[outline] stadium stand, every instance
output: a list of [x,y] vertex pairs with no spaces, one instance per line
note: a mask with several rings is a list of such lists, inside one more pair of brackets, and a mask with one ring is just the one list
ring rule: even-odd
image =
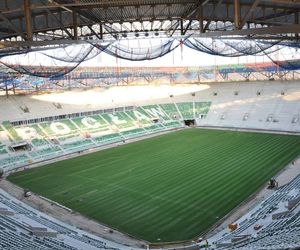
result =
[[126,111],[126,114],[130,117],[138,123],[136,124],[144,125],[148,125],[152,123],[151,117],[140,107],[139,107],[134,110],[132,110]]
[[[99,144],[121,140],[124,138],[130,138],[144,135],[146,131],[124,112],[120,112],[113,114],[103,114],[103,118],[99,117],[96,121],[95,116],[91,117],[75,118],[77,120],[67,119],[51,122],[41,123],[29,125],[13,127],[9,122],[3,122],[3,132],[6,132],[8,137],[12,138],[13,143],[26,140],[31,144],[30,151],[22,155],[18,152],[10,152],[17,155],[13,157],[7,157],[6,151],[4,149],[5,145],[1,146],[1,152],[3,152],[3,159],[1,156],[1,166],[4,167],[18,163],[28,163],[30,157],[31,161],[47,158],[51,158],[51,155],[56,157],[58,153],[64,154],[68,151],[75,151],[82,150],[99,145]],[[156,127],[155,132],[159,128],[162,130],[166,127]],[[154,132],[151,128],[146,133]],[[103,119],[107,120],[106,124],[103,124]],[[81,124],[81,127],[80,127],[76,124]],[[143,124],[147,126],[152,124]]]
[[[183,126],[183,121],[193,119],[197,126],[205,126],[257,129],[300,132],[299,115],[300,104],[298,100],[300,90],[296,82],[286,82],[274,81],[261,83],[260,82],[242,83],[210,84],[198,91],[191,97],[191,94],[184,94],[173,97],[170,103],[171,97],[145,102],[140,106],[134,106],[116,107],[108,109],[95,109],[101,106],[101,102],[94,105],[94,110],[89,106],[83,106],[78,113],[74,106],[65,104],[62,109],[50,110],[42,118],[42,113],[38,112],[34,120],[31,113],[25,114],[29,117],[24,120],[24,114],[20,113],[9,120],[6,109],[1,116],[0,144],[0,166],[6,170],[65,154],[129,139]],[[51,104],[47,103],[22,96],[20,101],[14,102],[17,98],[10,99],[8,108],[14,113],[14,108],[19,102],[34,110],[35,105],[40,106]],[[29,144],[27,149],[14,151],[10,149],[11,145],[21,142]],[[6,99],[2,98],[1,102],[8,103]],[[114,95],[108,98],[114,99]]]
[[226,229],[220,232],[215,236],[211,238],[213,247],[217,249],[293,249],[299,247],[300,243],[299,237],[300,233],[299,222],[300,208],[299,204],[300,198],[300,194],[299,190],[300,186],[300,174],[289,183],[279,188],[248,213],[239,219],[236,223],[239,227],[231,232]]
[[89,116],[77,118],[73,118],[71,119],[81,131],[98,132],[107,131],[110,129],[108,124],[101,116],[97,115],[91,115],[93,116]]
[[[29,121],[34,123],[22,122],[16,122],[2,121],[1,133],[11,140],[3,142],[1,149],[7,147],[15,143],[24,143],[28,146],[19,150],[9,152],[9,155],[4,153],[0,155],[0,166],[6,171],[22,166],[74,152],[82,151],[87,149],[146,135],[172,129],[180,128],[184,126],[182,117],[186,117],[193,118],[195,102],[186,103],[171,103],[159,105],[147,105],[139,107],[111,109],[101,111],[101,113],[81,116],[76,114],[76,117],[71,117],[67,114],[52,118],[47,121],[37,120],[41,122]],[[205,103],[197,102],[196,107],[206,107],[205,113],[209,111],[209,104]],[[181,113],[176,105],[180,107]],[[174,110],[177,112],[175,116]]]
[[133,249],[122,245],[122,246],[99,237],[95,236],[69,225],[55,219],[32,208],[13,197],[4,191],[0,189],[0,245],[1,249],[55,249],[60,250],[91,249],[109,249],[113,250],[122,249]]
[[[299,53],[299,1],[291,0],[261,1],[257,0],[197,1],[154,0],[150,1],[129,1],[31,0],[17,1],[1,0],[0,5],[0,95],[0,159],[0,178],[5,173],[57,158],[78,155],[83,151],[114,146],[156,133],[162,133],[190,126],[223,128],[218,133],[223,134],[226,128],[233,130],[260,130],[267,133],[279,132],[294,137],[300,136],[300,83],[291,80],[299,79],[300,66]],[[274,187],[263,201],[226,229],[203,241],[199,238],[183,243],[178,249],[300,249],[300,176],[298,171],[293,180],[278,188],[276,180],[269,180]],[[0,188],[0,249],[113,249],[135,249],[90,234],[29,207]],[[142,195],[141,203],[147,204],[148,200],[158,200],[154,205],[156,210],[164,201],[179,211],[190,207],[190,203],[180,202],[172,203],[168,196],[160,196],[165,186],[173,184],[160,171],[161,183],[150,187],[160,191],[148,197],[142,192],[135,192],[133,196]],[[219,214],[195,206],[201,214],[188,220],[180,214],[170,219],[169,225],[175,225],[184,220],[187,224],[186,229],[196,232],[190,220],[211,216],[221,224]],[[196,51],[222,58],[219,62],[228,61],[231,65],[218,65],[216,57],[212,66],[202,66],[208,62],[205,56],[194,57]],[[156,249],[177,249],[158,245],[164,241],[159,232],[166,225],[151,222],[160,229],[153,230]],[[200,179],[197,171],[190,171],[188,187],[208,181],[206,174],[199,172],[205,179]],[[183,157],[178,160],[180,167],[163,171],[179,173],[178,183],[186,177],[183,171],[188,164]],[[208,165],[208,160],[198,160],[194,155],[199,147],[195,138],[196,147],[183,153],[190,154],[193,165]],[[151,63],[146,61],[162,57],[168,54],[173,57],[173,67],[166,63]],[[207,195],[198,188],[193,189],[202,197],[209,196],[218,201],[222,193],[212,191]],[[129,217],[133,220],[154,212],[149,205],[149,211]],[[291,142],[286,142],[275,148],[279,150],[288,145],[290,149],[297,149]],[[213,144],[200,147],[206,149],[219,147],[220,136]],[[232,174],[220,161],[215,165],[228,172],[221,177]],[[224,189],[224,193],[230,188],[212,179],[212,183]],[[98,58],[94,68],[82,63]],[[245,148],[249,165],[254,156]],[[232,159],[237,150],[223,152]],[[194,196],[182,192],[180,196],[193,200]],[[111,64],[106,55],[115,57],[116,63]],[[179,90],[181,83],[194,86],[187,86],[185,91]],[[141,227],[150,230],[150,224],[139,223]],[[137,211],[138,205],[130,203],[132,210]],[[184,188],[175,182],[178,193]],[[171,232],[180,236],[181,231],[176,229]],[[126,197],[127,188],[119,195]],[[31,178],[29,170],[26,176],[26,181]],[[145,185],[149,178],[141,178]],[[219,158],[217,153],[213,152],[212,157]],[[158,176],[153,168],[149,167],[153,174]],[[137,179],[145,174],[140,171]],[[258,142],[253,142],[253,147],[257,147]],[[208,175],[217,175],[217,170]],[[177,58],[179,48],[181,59]],[[240,147],[246,144],[240,140]],[[237,167],[242,165],[236,159]],[[189,65],[184,68],[176,65]],[[114,189],[122,187],[115,184]],[[255,168],[256,175],[261,173]],[[246,170],[243,177],[248,177]],[[231,200],[224,199],[226,204]]]
[[114,134],[102,135],[104,136],[95,137],[94,140],[102,144],[109,143],[115,141],[119,141],[123,138],[117,133],[112,133]]
[[152,119],[158,119],[162,121],[167,121],[171,119],[168,114],[164,112],[164,111],[160,106],[156,105],[147,105],[142,107],[144,110],[148,115]]
[[178,109],[175,105],[176,104],[160,104],[160,108],[161,106],[163,110],[173,119],[182,119],[182,117],[179,110]]
[[115,129],[120,130],[131,128],[132,128],[135,126],[132,119],[125,113],[123,112],[118,112],[114,113],[102,114],[102,116],[110,125],[111,126],[115,126]]
[[282,81],[276,82],[262,82],[242,83],[238,84],[234,83],[219,84],[210,84],[211,88],[202,91],[197,93],[197,98],[201,98],[201,101],[205,101],[212,102],[207,116],[203,119],[196,117],[196,122],[198,126],[208,126],[223,127],[242,128],[272,130],[298,132],[300,131],[298,116],[300,106],[299,99],[299,87],[296,82]]
[[184,119],[188,120],[193,119],[195,118],[194,111],[194,103],[188,102],[182,102],[184,103],[180,103],[176,104],[178,108],[179,112],[180,111],[183,118]]
[[[33,118],[30,113],[25,117],[23,113],[15,114],[10,121],[8,117],[9,110],[13,113],[17,104],[11,99],[7,110],[1,111],[0,138],[0,167],[7,171],[30,164],[67,154],[143,136],[172,129],[184,127],[184,120],[195,119],[197,126],[223,127],[271,130],[287,132],[300,132],[300,107],[299,98],[300,88],[296,82],[285,82],[275,81],[262,84],[258,82],[244,83],[209,84],[208,87],[196,92],[192,99],[190,93],[168,98],[141,102],[140,106],[115,107],[108,109],[99,109],[100,105],[81,109],[78,113],[76,108],[66,105],[61,109],[47,111],[46,117],[37,112],[37,118]],[[300,232],[298,226],[299,222],[300,206],[294,205],[300,198],[300,178],[298,175],[293,181],[275,191],[264,201],[237,221],[237,229],[232,231],[224,230],[208,239],[212,249],[257,249],[261,248],[274,249],[294,248],[300,246],[299,238]],[[83,232],[65,232],[69,227],[44,216],[37,216],[38,212],[34,212],[24,205],[16,205],[11,196],[1,191],[0,213],[3,208],[13,212],[14,216],[1,215],[0,221],[3,249],[14,249],[16,242],[22,241],[25,247],[34,247],[64,249],[75,249],[77,244],[85,246],[87,238],[92,236],[82,236]],[[26,217],[29,224],[36,225],[46,228],[48,233],[57,233],[56,237],[41,237],[34,235],[28,236],[28,223],[14,221],[15,216]],[[33,110],[37,104],[49,105],[35,99],[34,104],[30,104],[31,99],[22,97],[22,103]],[[20,143],[26,144],[30,147],[13,150],[11,146]],[[96,238],[93,246],[100,246]],[[1,99],[5,104],[9,101]]]

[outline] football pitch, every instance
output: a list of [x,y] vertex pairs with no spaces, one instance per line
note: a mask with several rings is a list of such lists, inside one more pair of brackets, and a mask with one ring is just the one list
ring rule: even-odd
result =
[[300,136],[256,133],[201,129],[186,129],[166,134],[85,155],[57,162],[41,167],[23,171],[10,175],[8,179],[21,187],[28,188],[35,193],[45,196],[87,216],[135,237],[152,242],[164,242],[188,240],[193,238],[204,232],[257,190],[293,159],[300,154]]

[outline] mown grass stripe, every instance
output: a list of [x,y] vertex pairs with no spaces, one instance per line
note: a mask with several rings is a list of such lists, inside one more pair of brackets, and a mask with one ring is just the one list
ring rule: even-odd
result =
[[9,179],[21,186],[30,188],[34,192],[44,195],[88,216],[133,235],[154,242],[159,241],[174,241],[190,239],[204,231],[244,200],[300,153],[300,137],[296,136],[198,129],[188,129],[132,143],[118,147],[51,164],[43,167],[25,171],[11,175]]

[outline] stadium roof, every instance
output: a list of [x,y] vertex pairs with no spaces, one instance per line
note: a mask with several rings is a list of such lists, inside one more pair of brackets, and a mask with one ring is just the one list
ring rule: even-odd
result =
[[35,47],[63,44],[81,43],[85,40],[95,40],[107,41],[116,39],[158,36],[168,37],[175,36],[195,36],[203,37],[244,36],[267,39],[280,36],[280,40],[284,36],[291,40],[298,39],[298,34],[300,29],[299,20],[300,0],[150,0],[146,1],[140,0],[56,0],[1,0],[0,5],[0,49]]

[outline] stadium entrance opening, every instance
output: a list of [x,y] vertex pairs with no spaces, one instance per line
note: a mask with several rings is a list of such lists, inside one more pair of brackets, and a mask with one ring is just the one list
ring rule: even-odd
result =
[[191,119],[189,120],[184,120],[185,125],[190,127],[194,127],[196,124],[195,119]]
[[160,122],[159,118],[154,118],[153,117],[152,122],[156,124]]
[[10,145],[10,149],[13,151],[22,151],[31,150],[31,146],[26,142],[20,142]]

